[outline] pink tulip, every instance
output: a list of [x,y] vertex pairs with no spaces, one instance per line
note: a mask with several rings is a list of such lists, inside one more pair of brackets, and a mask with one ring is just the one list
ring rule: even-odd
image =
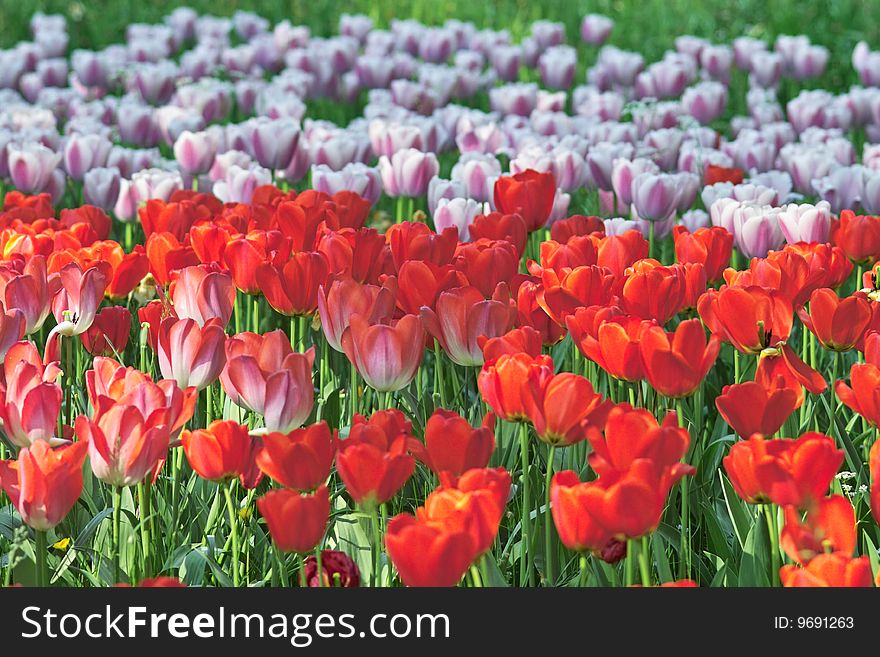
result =
[[632,203],[640,218],[649,221],[661,221],[667,219],[677,206],[679,193],[678,186],[679,181],[675,176],[668,174],[661,174],[641,173],[633,179],[631,186]]
[[99,261],[96,265],[84,271],[77,262],[71,262],[64,266],[58,273],[50,275],[48,280],[50,288],[59,288],[52,301],[52,311],[58,323],[52,330],[50,335],[74,336],[85,332],[92,324],[110,278],[110,267],[108,262]]
[[218,320],[224,328],[231,318],[236,295],[234,283],[230,274],[214,270],[204,265],[186,267],[180,270],[170,289],[170,293],[177,316],[182,319],[194,319],[202,328],[211,320]]
[[700,123],[705,125],[717,119],[723,114],[727,100],[727,89],[722,83],[718,82],[707,81],[686,89],[681,100],[683,106],[686,112],[692,116]]
[[3,361],[5,386],[0,387],[0,417],[3,423],[3,431],[12,443],[19,447],[26,447],[38,440],[53,442],[58,426],[58,415],[61,409],[62,393],[60,386],[55,382],[61,372],[56,363],[50,363],[44,366],[37,347],[32,342],[17,342],[9,348]]
[[158,334],[157,349],[159,367],[163,378],[175,380],[181,389],[192,386],[200,391],[216,381],[225,364],[224,346],[226,337],[223,328],[218,319],[208,320],[202,328],[194,319],[180,319],[169,317],[161,322]]
[[619,206],[624,208],[629,206],[632,202],[631,188],[633,179],[643,173],[659,173],[660,169],[653,161],[647,158],[639,157],[632,160],[625,158],[618,158],[613,161],[611,176],[612,187]]
[[741,253],[747,258],[757,257],[762,258],[766,257],[769,251],[781,248],[785,241],[780,225],[779,216],[782,209],[746,203],[734,210],[732,219],[735,244]]
[[538,90],[537,85],[530,83],[512,83],[503,86],[491,88],[489,92],[490,105],[492,110],[505,115],[512,114],[522,116],[528,116],[536,107]]
[[314,401],[314,390],[312,380],[312,368],[314,360],[314,347],[303,353],[292,352],[287,336],[280,329],[262,335],[243,333],[227,338],[225,349],[227,362],[220,376],[224,390],[234,404],[264,416],[265,428],[268,432],[279,432],[286,433],[302,425],[309,417]]
[[311,180],[313,189],[332,195],[342,191],[348,191],[353,192],[375,204],[381,196],[382,190],[382,183],[378,168],[370,167],[360,162],[351,162],[336,172],[326,165],[317,165],[312,167],[312,176]]
[[263,185],[270,184],[272,180],[271,172],[264,168],[255,166],[245,169],[236,165],[232,165],[227,169],[225,178],[214,183],[213,194],[224,202],[249,203],[256,188]]
[[96,134],[84,135],[73,134],[68,137],[63,150],[63,161],[64,167],[70,177],[77,181],[82,183],[85,173],[95,168],[104,166],[110,151],[112,144],[107,138]]
[[424,350],[424,332],[421,321],[417,315],[407,314],[394,323],[373,323],[360,314],[353,314],[350,318],[350,324],[343,334],[341,342],[345,353],[366,383],[379,392],[396,391],[406,386],[413,380],[420,364]]
[[460,182],[464,188],[464,195],[477,201],[488,201],[492,196],[492,188],[488,182],[502,175],[501,164],[494,155],[472,152],[462,154],[462,155],[452,169],[451,174],[451,180]]
[[8,310],[18,310],[22,312],[25,322],[24,333],[28,335],[40,330],[51,309],[51,300],[60,285],[60,281],[55,277],[50,281],[47,273],[45,257],[37,254],[30,257],[21,269],[9,266],[0,269],[0,299]]
[[569,46],[555,46],[546,50],[540,57],[538,61],[539,70],[544,85],[552,89],[566,89],[571,86],[573,79],[577,62],[576,50]]
[[121,178],[118,168],[108,168],[98,167],[86,172],[83,179],[83,193],[85,202],[105,210],[112,210],[119,196]]

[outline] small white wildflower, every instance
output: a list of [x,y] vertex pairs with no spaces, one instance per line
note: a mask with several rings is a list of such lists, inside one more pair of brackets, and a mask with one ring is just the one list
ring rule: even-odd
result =
[[856,473],[848,471],[842,471],[836,475],[836,478],[842,481],[845,481],[856,477]]

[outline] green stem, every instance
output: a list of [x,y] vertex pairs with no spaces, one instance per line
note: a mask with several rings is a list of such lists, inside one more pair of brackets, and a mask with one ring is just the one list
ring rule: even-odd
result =
[[48,586],[48,577],[47,556],[48,552],[47,545],[47,537],[46,532],[37,530],[35,533],[36,543],[35,547],[36,563],[36,582],[38,587],[44,587]]
[[317,569],[318,586],[319,588],[324,586],[323,577],[322,550],[320,545],[316,547],[315,554]]
[[588,559],[587,554],[582,552],[579,558],[579,576],[578,587],[585,587],[588,577]]
[[354,422],[354,418],[357,413],[357,405],[358,407],[357,399],[358,395],[357,391],[358,385],[358,375],[355,363],[352,361],[350,364],[350,378],[349,393],[350,413],[349,422],[350,424]]
[[651,585],[650,567],[649,563],[650,549],[649,537],[644,535],[641,539],[641,543],[639,551],[639,561],[642,585],[645,587],[650,587]]
[[442,365],[442,351],[438,341],[434,340],[435,366],[438,382],[438,386],[442,408],[448,408],[448,406],[444,373]]
[[655,225],[653,221],[649,221],[649,258],[654,258],[655,246]]
[[553,564],[552,543],[552,522],[550,507],[550,495],[551,481],[553,474],[554,464],[555,446],[550,444],[549,449],[545,480],[545,515],[544,519],[545,529],[545,548],[546,578],[550,587],[554,586]]
[[140,482],[137,486],[137,491],[139,503],[140,522],[139,525],[141,540],[143,567],[143,576],[146,578],[152,577],[152,570],[150,564],[150,547],[151,543],[148,520],[150,513],[149,487],[144,482]]
[[396,203],[396,212],[395,223],[400,224],[403,219],[403,212],[404,196],[398,196]]
[[627,544],[627,553],[625,559],[625,586],[629,587],[633,585],[634,581],[635,562],[637,558],[637,542],[633,539],[628,539]]
[[474,587],[478,588],[482,588],[484,586],[481,578],[479,570],[476,565],[472,565],[470,569],[470,573],[472,578]]
[[521,482],[523,495],[522,500],[521,525],[521,542],[520,559],[521,565],[520,578],[521,586],[534,585],[534,573],[530,559],[530,544],[531,536],[530,521],[531,507],[529,473],[529,442],[528,427],[527,423],[520,423],[520,452],[522,472]]
[[374,505],[371,511],[371,521],[373,537],[373,558],[372,587],[379,587],[380,578],[379,576],[381,552],[381,533],[379,513],[378,507]]
[[780,563],[778,526],[775,506],[767,503],[764,507],[765,516],[766,515],[771,562],[772,576],[771,580],[774,586],[780,586]]
[[113,506],[112,513],[112,530],[113,552],[113,561],[114,583],[120,583],[120,552],[121,548],[120,543],[121,500],[121,487],[115,485],[112,490],[112,502]]
[[232,568],[233,586],[237,587],[240,585],[239,564],[240,559],[239,554],[239,542],[238,535],[236,506],[233,500],[232,491],[237,481],[233,479],[228,486],[224,487],[224,490],[232,540]]

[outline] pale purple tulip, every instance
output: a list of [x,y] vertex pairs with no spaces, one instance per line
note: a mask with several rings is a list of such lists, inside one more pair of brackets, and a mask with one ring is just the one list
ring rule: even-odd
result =
[[779,81],[783,68],[783,61],[781,56],[777,53],[766,51],[757,51],[752,54],[749,63],[750,77],[750,81],[756,85],[764,88],[775,87]]
[[454,226],[458,231],[459,241],[469,241],[469,227],[477,216],[485,213],[486,209],[483,204],[471,199],[460,198],[448,199],[440,199],[432,215],[435,229],[438,233],[449,227]]
[[103,136],[95,134],[87,135],[73,134],[68,137],[63,149],[63,165],[69,176],[80,183],[86,172],[93,168],[102,167],[106,164],[112,145],[109,139]]
[[681,213],[687,210],[694,204],[697,195],[700,191],[702,177],[696,174],[687,172],[680,172],[671,175],[676,179],[677,191],[676,212]]
[[166,61],[155,63],[146,63],[138,66],[130,72],[130,77],[128,83],[128,89],[139,94],[143,101],[151,105],[160,105],[168,102],[175,91],[175,83],[179,72],[177,67],[174,63]]
[[607,40],[614,26],[613,20],[603,15],[597,14],[587,14],[582,20],[580,27],[580,34],[582,42],[592,45],[601,45]]
[[682,214],[680,218],[680,223],[690,232],[694,232],[700,228],[707,227],[711,225],[709,214],[705,210],[697,209],[692,209]]
[[544,20],[537,20],[532,23],[531,28],[531,37],[537,42],[538,46],[542,51],[558,45],[562,44],[565,39],[565,28],[563,23]]
[[459,124],[459,129],[455,139],[458,149],[463,153],[471,152],[495,154],[507,151],[511,145],[509,136],[494,122],[477,125],[467,119],[463,119]]
[[605,191],[613,191],[613,185],[611,179],[614,161],[618,159],[629,159],[633,156],[634,150],[632,145],[628,143],[613,143],[609,141],[600,141],[590,148],[587,154],[586,160],[592,184],[599,189]]
[[[441,199],[450,199],[468,196],[464,186],[461,182],[454,180],[447,180],[443,179],[438,176],[433,176],[429,182],[426,193],[427,197],[427,205],[429,214],[433,215]],[[494,186],[494,179],[488,181],[491,190]]]
[[108,211],[112,210],[119,196],[121,176],[119,170],[115,167],[99,167],[91,169],[85,173],[83,180],[83,193],[85,202]]
[[160,137],[159,127],[156,121],[153,107],[136,103],[126,103],[120,108],[117,127],[121,141],[133,145],[145,147],[152,147],[158,144]]
[[705,208],[710,209],[718,199],[733,199],[733,194],[734,184],[730,182],[720,182],[710,185],[705,185],[700,193],[702,202]]
[[780,228],[787,243],[793,244],[800,242],[811,243],[826,243],[829,237],[831,218],[831,207],[827,201],[821,201],[815,205],[809,204],[790,204],[782,207],[781,211],[777,216]]
[[796,144],[788,144],[780,150],[780,156],[792,178],[795,190],[803,194],[812,194],[812,180],[821,178],[829,174],[838,164],[826,148]]
[[723,114],[727,101],[727,89],[721,82],[705,81],[685,90],[681,100],[684,110],[700,123],[705,125],[717,119]]
[[629,207],[632,202],[631,188],[633,179],[643,173],[659,173],[660,169],[655,162],[647,158],[638,157],[632,160],[625,158],[614,159],[612,168],[611,179],[612,187],[619,207],[624,208]]
[[577,52],[570,46],[554,46],[549,48],[539,57],[538,66],[544,86],[554,89],[566,89],[571,86],[574,76],[577,60]]
[[862,165],[854,165],[846,167],[840,167],[832,171],[826,176],[812,181],[812,185],[819,197],[830,204],[831,211],[838,215],[844,209],[851,209],[857,207],[861,199],[863,182]]
[[[746,182],[761,188],[771,190],[776,193],[776,200],[767,202],[771,204],[783,204],[788,203],[793,195],[792,193],[793,185],[791,177],[786,171],[771,170],[757,174],[752,174]],[[766,198],[770,198],[768,192]]]
[[466,196],[477,201],[488,201],[492,196],[493,190],[488,181],[502,175],[502,168],[500,163],[494,155],[474,152],[467,152],[462,154],[458,161],[451,170],[451,180],[460,182],[463,186]]
[[556,222],[569,216],[569,208],[571,200],[571,196],[559,189],[557,189],[554,198],[554,200],[551,212],[545,225],[549,226]]
[[384,155],[379,158],[378,166],[386,194],[391,197],[419,197],[426,193],[429,181],[439,173],[439,163],[434,153],[423,153],[415,149],[404,149],[394,153],[390,159]]
[[384,155],[390,158],[396,151],[408,148],[414,148],[422,150],[422,134],[420,129],[415,125],[381,119],[373,119],[368,126],[368,133],[373,153],[378,157]]
[[641,231],[639,224],[636,220],[623,218],[624,217],[617,217],[613,218],[605,219],[603,221],[606,236],[614,236],[621,235],[631,230]]
[[761,205],[776,205],[780,200],[776,189],[753,183],[749,181],[734,186],[733,191],[732,198],[742,203],[751,203]]
[[175,141],[173,149],[175,159],[183,172],[191,175],[207,173],[214,161],[217,149],[215,141],[207,131],[196,132],[184,131]]
[[783,209],[747,203],[741,205],[733,211],[732,224],[735,244],[738,250],[747,258],[764,258],[772,250],[778,250],[784,245],[785,239],[780,226],[779,215]]
[[520,67],[522,66],[523,54],[521,46],[513,45],[506,45],[494,49],[489,53],[489,57],[492,67],[499,79],[505,82],[513,82],[517,80],[519,76]]
[[375,204],[381,196],[382,190],[382,182],[378,169],[359,162],[354,162],[346,165],[336,172],[327,165],[316,165],[311,167],[311,178],[312,188],[318,191],[333,195],[341,191],[348,191],[353,192]]
[[9,172],[12,181],[16,188],[25,193],[37,193],[47,190],[52,181],[52,177],[55,170],[61,162],[62,155],[37,142],[27,142],[23,144],[10,143],[7,148]]
[[131,193],[134,199],[136,207],[152,199],[157,199],[165,201],[169,201],[173,193],[183,189],[183,181],[179,172],[153,168],[135,172],[131,178]]
[[829,57],[829,52],[827,48],[817,45],[810,45],[806,47],[797,49],[794,53],[790,62],[790,74],[797,80],[806,80],[821,77],[825,70]]
[[677,207],[680,181],[677,177],[669,174],[662,174],[642,173],[635,177],[631,184],[632,205],[640,218],[649,221],[661,221],[667,219]]
[[361,14],[351,14],[343,13],[340,17],[338,25],[339,34],[355,38],[359,43],[364,43],[368,35],[373,28],[373,20],[368,16]]
[[261,166],[272,170],[286,167],[290,162],[299,143],[300,137],[300,127],[297,121],[288,118],[274,119],[261,118],[248,120],[245,124],[248,152]]
[[865,168],[867,169],[863,169],[862,186],[860,197],[862,207],[869,213],[873,215],[880,214],[880,171]]
[[674,169],[678,160],[680,151],[684,138],[684,133],[679,128],[665,128],[648,132],[643,139],[643,144],[649,149],[647,153],[657,164],[663,170],[668,171]]
[[395,79],[389,84],[394,103],[411,111],[424,115],[429,115],[439,106],[443,104],[437,92],[426,83],[413,81],[405,79]]
[[227,170],[225,178],[214,183],[213,194],[223,202],[250,203],[255,189],[260,186],[270,184],[272,180],[271,172],[267,169],[257,166],[246,169],[233,165]]
[[355,65],[355,72],[361,85],[368,89],[383,88],[387,88],[391,81],[394,71],[394,61],[386,56],[378,55],[364,54],[357,58]]
[[626,101],[622,94],[615,92],[600,92],[590,87],[577,87],[572,94],[572,107],[577,115],[593,118],[603,121],[618,121],[622,114]]
[[495,87],[489,90],[490,105],[493,110],[503,115],[512,114],[528,117],[535,108],[537,103],[538,86],[532,83],[512,83],[506,85]]
[[727,84],[730,78],[731,67],[734,59],[734,52],[729,46],[719,45],[709,45],[702,49],[700,56],[700,63],[703,69],[711,79]]
[[644,57],[638,52],[625,51],[612,46],[605,46],[600,52],[599,63],[606,68],[613,83],[621,87],[632,87],[638,74],[643,70],[645,63]]

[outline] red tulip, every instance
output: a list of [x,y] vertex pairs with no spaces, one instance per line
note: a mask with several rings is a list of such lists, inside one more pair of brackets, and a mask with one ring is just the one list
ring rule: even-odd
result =
[[255,452],[255,440],[249,435],[247,426],[239,424],[231,420],[215,420],[209,424],[207,428],[184,432],[181,439],[183,448],[190,465],[199,476],[206,480],[218,482],[238,477],[244,477],[251,467]]
[[426,306],[421,309],[421,316],[425,327],[430,334],[434,336],[451,360],[459,365],[466,366],[483,365],[483,355],[478,342],[479,337],[492,338],[503,335],[512,327],[516,313],[505,284],[500,283],[491,300],[486,300],[481,292],[475,287],[465,287],[448,290],[440,294],[433,310]]
[[799,253],[793,250],[771,251],[766,258],[753,258],[747,271],[726,270],[724,277],[728,285],[738,287],[759,286],[776,292],[790,301],[794,308],[799,308],[804,305],[813,291],[823,286],[827,272],[812,268],[807,260]]
[[551,214],[556,192],[556,182],[552,172],[540,173],[532,169],[528,169],[512,176],[501,176],[496,180],[494,190],[494,206],[503,214],[519,214],[525,221],[528,232],[534,232],[545,225]]
[[263,415],[266,431],[284,433],[301,426],[310,415],[314,402],[314,387],[312,381],[312,372],[314,360],[314,347],[303,353],[293,352],[287,337],[280,329],[262,335],[243,333],[227,338],[225,346],[226,364],[220,375],[220,379],[226,393],[234,404]]
[[76,442],[70,445],[52,449],[45,441],[37,441],[30,446],[22,448],[16,461],[0,461],[0,484],[20,515],[24,523],[39,531],[47,531],[59,524],[74,506],[82,490],[83,484],[82,468],[89,445],[84,442]]
[[269,263],[262,264],[256,271],[256,281],[271,306],[281,314],[289,316],[314,314],[318,306],[317,296],[319,287],[327,282],[329,271],[328,263],[323,254],[316,252],[299,252],[291,255],[290,259],[280,266]]
[[699,263],[704,266],[709,283],[715,283],[721,280],[724,270],[728,266],[732,254],[733,240],[734,235],[722,227],[701,228],[691,234],[684,226],[674,226],[673,232],[676,257],[680,263]]
[[767,440],[756,434],[748,440],[734,443],[723,461],[725,469],[736,492],[745,501],[752,504],[772,502],[776,504],[807,508],[825,495],[844,458],[843,451],[835,448],[834,440],[822,434],[809,432],[796,439],[781,439]]
[[786,245],[782,250],[795,252],[803,257],[808,264],[810,270],[821,272],[816,285],[837,289],[848,279],[853,269],[853,265],[844,252],[840,247],[825,243],[798,243]]
[[552,478],[550,491],[551,513],[561,541],[567,548],[578,551],[600,551],[612,540],[612,535],[604,526],[600,524],[594,514],[595,509],[591,492],[595,485],[594,483],[582,483],[575,472],[569,470],[556,473]]
[[[566,268],[571,269],[581,266],[589,266],[596,265],[598,256],[596,243],[598,239],[589,235],[584,236],[573,236],[565,244],[550,240],[542,242],[540,246],[540,269],[548,269],[561,270]],[[536,275],[540,275],[540,271],[532,271],[530,263],[530,271]]]
[[871,482],[870,489],[870,503],[872,514],[876,522],[880,523],[880,492],[880,446],[880,441],[875,441],[871,448],[869,455],[869,466]]
[[11,442],[19,447],[27,447],[37,441],[52,441],[57,430],[62,398],[61,388],[55,381],[61,372],[56,363],[49,363],[45,367],[35,345],[30,342],[18,342],[9,349],[4,359],[4,376],[5,384],[0,390],[2,402],[0,413],[4,432]]
[[359,314],[355,314],[350,317],[350,325],[343,333],[341,342],[344,352],[366,383],[379,392],[396,391],[408,385],[414,378],[420,364],[424,350],[424,332],[419,316],[408,314],[392,324],[370,323],[369,319]]
[[336,431],[332,432],[324,420],[315,424],[287,433],[271,433],[263,437],[262,446],[256,457],[256,462],[261,471],[277,482],[286,487],[302,491],[313,490],[326,481],[333,463],[337,442]]
[[386,232],[385,237],[390,246],[395,268],[399,271],[404,262],[415,260],[429,262],[439,267],[451,264],[458,242],[458,230],[454,227],[449,227],[440,233],[433,232],[425,223],[406,221],[391,226]]
[[839,552],[851,556],[856,546],[856,523],[855,512],[849,500],[840,495],[833,495],[818,501],[808,509],[804,521],[797,509],[790,507],[785,508],[785,523],[780,536],[780,544],[790,558],[801,565],[805,564],[818,555],[828,552]]
[[318,561],[315,555],[309,555],[305,562],[305,576],[308,587],[316,588],[322,587],[327,588],[332,587],[351,588],[360,587],[360,572],[355,562],[343,552],[336,550],[321,550],[321,568],[318,567]]
[[303,554],[312,551],[322,540],[328,521],[330,509],[329,492],[323,484],[312,494],[303,494],[287,489],[275,489],[257,499],[257,505],[261,515],[265,518],[272,540],[280,551]]
[[258,279],[258,269],[269,261],[286,260],[290,255],[290,245],[279,231],[253,231],[245,235],[239,236],[230,240],[224,249],[222,263],[232,276],[235,287],[246,294],[255,295],[264,290]]
[[167,202],[160,200],[148,200],[146,205],[137,211],[144,230],[144,234],[148,237],[157,232],[169,232],[174,234],[179,240],[183,240],[193,225],[201,220],[210,218],[211,209],[206,205],[189,200],[182,200],[178,202]]
[[717,409],[728,424],[741,438],[747,438],[756,433],[771,437],[779,430],[797,406],[797,393],[778,380],[770,389],[755,381],[751,381],[725,386],[715,401]]
[[193,250],[201,264],[214,264],[219,265],[224,263],[224,253],[228,243],[235,238],[243,235],[230,224],[208,222],[194,225],[189,232],[189,240]]
[[847,351],[857,344],[871,321],[872,316],[871,303],[863,293],[859,292],[842,300],[829,287],[814,290],[810,297],[809,314],[803,309],[799,309],[798,314],[804,324],[817,338],[824,348],[835,351]]
[[803,568],[791,565],[783,565],[780,571],[780,576],[783,586],[788,587],[872,587],[871,565],[867,556],[854,558],[844,553],[819,554]]
[[699,319],[683,320],[672,333],[667,333],[661,326],[651,326],[643,329],[639,338],[639,348],[647,381],[661,394],[675,398],[689,396],[697,390],[716,360],[720,347],[720,340],[717,335],[711,335],[707,343],[705,331]]
[[412,474],[415,468],[415,459],[409,454],[414,442],[420,446],[410,433],[411,427],[400,411],[393,410],[376,412],[369,420],[360,415],[356,416],[347,438],[339,442],[337,457],[337,470],[349,494],[357,504],[368,507],[374,507],[385,502],[394,496]]
[[541,354],[542,343],[541,334],[530,326],[525,326],[520,328],[513,329],[501,336],[489,338],[482,336],[477,336],[477,343],[481,348],[484,361],[497,359],[501,354],[510,354],[522,352],[527,354],[534,358]]
[[621,279],[626,269],[632,266],[635,262],[647,258],[649,254],[649,243],[639,231],[630,230],[620,235],[604,236],[598,246],[598,265],[607,269],[611,272],[615,279]]
[[710,290],[699,299],[698,306],[699,314],[711,331],[730,343],[739,351],[746,354],[758,354],[765,348],[785,341],[790,335],[793,317],[791,302],[779,293],[755,286],[748,287],[723,287],[718,291]]
[[678,265],[665,267],[656,261],[646,259],[637,262],[625,271],[625,279],[621,291],[623,308],[627,313],[647,319],[652,319],[663,325],[684,307],[687,297],[687,280],[685,267]]
[[495,241],[482,239],[466,244],[461,244],[457,250],[453,265],[456,270],[462,273],[470,283],[480,291],[484,297],[491,298],[499,283],[510,284],[518,269],[519,255],[512,244],[505,240]]
[[604,435],[596,426],[590,429],[588,436],[593,451],[588,457],[589,464],[602,477],[607,477],[630,470],[638,460],[647,460],[655,464],[660,474],[669,473],[672,484],[683,476],[695,473],[694,468],[681,462],[690,444],[690,438],[686,429],[679,427],[677,415],[673,410],[667,413],[661,425],[646,409],[633,408],[626,404],[619,404],[609,412],[604,428]]
[[160,323],[157,350],[159,368],[163,378],[175,380],[182,389],[192,386],[198,390],[202,390],[217,380],[226,362],[224,347],[226,336],[219,319],[208,320],[201,328],[194,319],[179,319],[170,316]]
[[529,407],[526,399],[531,393],[527,384],[531,379],[538,385],[553,376],[553,363],[550,357],[542,355],[535,358],[523,353],[502,355],[496,360],[485,362],[478,378],[478,386],[483,399],[489,404],[496,416],[505,421],[518,421],[527,420]]
[[151,235],[146,239],[146,252],[150,267],[150,271],[160,286],[166,286],[171,280],[174,273],[180,270],[199,264],[199,258],[190,246],[180,242],[173,234],[164,232]]
[[537,298],[538,302],[551,318],[561,325],[565,325],[565,317],[573,313],[580,307],[607,304],[611,298],[613,276],[604,268],[597,266],[582,266],[559,273],[552,270],[542,270],[542,282],[543,294],[538,294]]
[[[423,306],[433,308],[440,293],[446,290],[469,285],[466,276],[452,267],[452,265],[438,266],[430,262],[414,260],[402,264],[397,275],[396,298],[397,307],[405,314],[413,314],[418,315]],[[390,280],[390,276],[383,279],[383,284]]]
[[575,236],[584,236],[596,233],[600,235],[604,235],[605,229],[602,218],[597,216],[573,215],[567,218],[558,220],[551,225],[551,239],[560,243],[567,243],[569,239]]
[[593,387],[589,380],[581,376],[567,372],[553,375],[548,377],[542,369],[530,368],[526,382],[527,392],[522,395],[528,417],[534,426],[536,433],[540,439],[552,445],[565,446],[579,442],[584,439],[590,426],[604,426],[606,417],[610,409],[610,404],[598,393],[594,392]]
[[539,298],[544,294],[541,286],[530,280],[526,280],[519,287],[517,293],[517,323],[521,326],[527,326],[539,332],[543,344],[548,345],[555,344],[564,338],[565,332],[563,327],[553,319],[539,303]]
[[835,391],[839,399],[848,407],[860,415],[875,427],[880,425],[880,367],[867,363],[862,364],[854,363],[850,371],[850,382],[852,387],[846,385],[845,381],[836,381],[835,386]]
[[110,306],[97,313],[92,326],[84,332],[80,334],[80,338],[86,350],[93,356],[104,356],[117,355],[123,353],[128,343],[131,329],[131,314],[127,307],[120,306]]
[[397,569],[404,584],[408,586],[454,586],[462,577],[479,554],[472,535],[463,529],[451,530],[433,523],[421,522],[409,514],[401,514],[391,519],[386,530],[385,543],[388,554]]
[[149,261],[142,245],[135,245],[131,252],[125,253],[121,245],[114,241],[100,241],[82,249],[81,252],[91,264],[101,261],[109,263],[110,269],[106,291],[108,297],[119,300],[123,299],[135,289],[149,272]]
[[183,319],[193,319],[202,327],[211,319],[217,319],[224,328],[228,324],[232,314],[236,293],[231,276],[226,273],[211,270],[207,266],[201,265],[183,268],[169,290],[177,316]]
[[469,233],[472,240],[477,241],[482,239],[495,240],[506,240],[512,244],[518,257],[522,255],[525,249],[528,233],[525,220],[518,214],[503,214],[499,212],[493,212],[487,215],[478,215],[469,226]]
[[468,470],[475,468],[485,468],[488,464],[495,447],[494,415],[490,412],[485,415],[481,426],[475,429],[463,418],[455,412],[437,408],[428,420],[425,427],[425,440],[427,455],[427,465],[436,473],[447,471],[457,476]]
[[378,284],[382,275],[392,275],[397,271],[393,262],[390,248],[387,244],[384,236],[372,228],[363,228],[358,230],[346,229],[325,233],[318,243],[317,250],[326,257],[330,272],[339,276],[349,276],[360,283]]
[[764,349],[760,355],[755,375],[755,380],[768,389],[781,380],[784,386],[796,392],[796,407],[799,408],[804,403],[804,388],[814,394],[820,394],[827,388],[827,384],[821,374],[804,363],[789,345],[785,344],[780,347]]
[[[613,377],[632,382],[645,378],[645,371],[639,345],[642,334],[656,325],[651,321],[630,315],[614,315],[614,310],[600,310],[594,314],[588,309],[579,309],[574,316],[569,315],[566,321],[573,338],[582,354],[591,360]],[[595,328],[597,322],[596,338],[590,334]]]
[[327,284],[319,286],[317,301],[318,314],[321,321],[323,331],[329,345],[337,351],[343,351],[341,342],[342,336],[349,325],[351,316],[357,314],[367,317],[388,318],[393,314],[396,288],[396,279],[392,278],[387,279],[382,287],[358,283],[354,279],[331,277]]
[[741,184],[744,179],[744,174],[741,169],[733,167],[725,167],[712,164],[708,164],[704,171],[704,185],[711,185],[723,182],[729,182],[735,184]]
[[832,222],[830,238],[832,242],[841,248],[852,261],[861,265],[872,265],[880,256],[880,217],[874,216],[857,216],[852,210],[842,210],[839,220]]

